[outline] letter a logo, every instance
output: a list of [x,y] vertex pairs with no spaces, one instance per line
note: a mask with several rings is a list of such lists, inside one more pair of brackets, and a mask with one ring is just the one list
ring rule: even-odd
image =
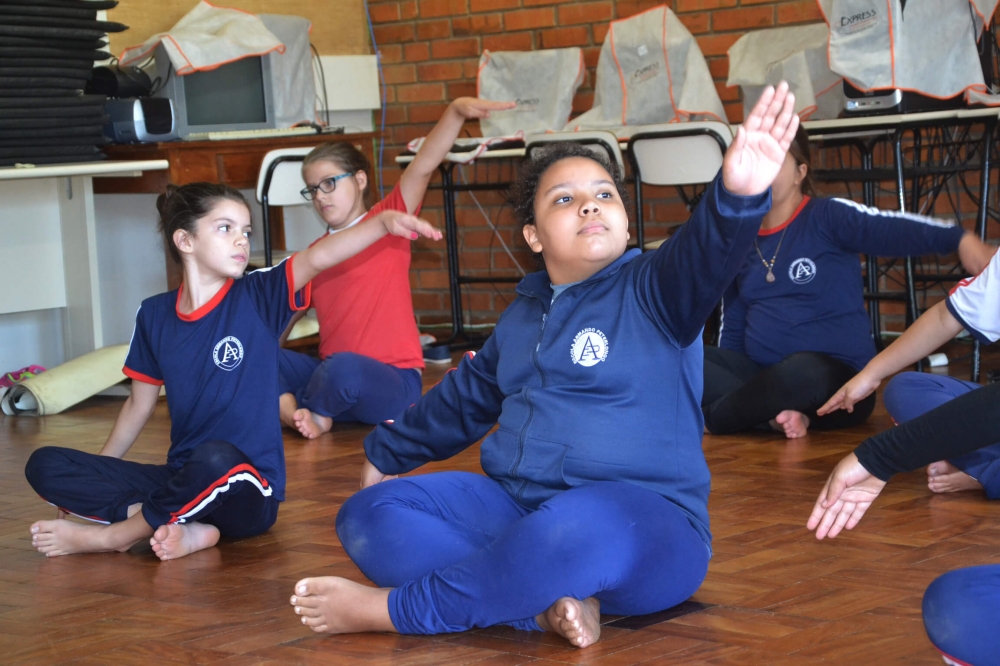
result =
[[228,336],[218,342],[215,346],[213,352],[213,359],[216,365],[223,370],[230,371],[236,368],[243,361],[244,351],[241,343],[236,337]]
[[601,330],[589,327],[580,331],[574,338],[571,348],[571,358],[573,363],[586,367],[590,367],[606,360],[608,353],[608,340]]

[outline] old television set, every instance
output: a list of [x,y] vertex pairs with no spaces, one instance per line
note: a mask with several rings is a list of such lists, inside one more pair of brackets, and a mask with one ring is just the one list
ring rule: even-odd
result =
[[176,132],[182,138],[194,133],[242,130],[275,129],[276,121],[270,61],[266,56],[251,56],[221,65],[211,70],[194,72],[180,77],[173,67],[162,43],[155,52],[155,74],[161,82],[155,95],[173,100]]

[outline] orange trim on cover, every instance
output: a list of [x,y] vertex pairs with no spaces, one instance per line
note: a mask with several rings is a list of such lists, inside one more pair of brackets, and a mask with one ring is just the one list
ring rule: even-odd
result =
[[491,57],[488,51],[485,51],[483,55],[486,57],[485,61],[480,65],[477,71],[477,91],[476,96],[481,98],[480,89],[480,81],[481,73],[491,60]]
[[124,366],[122,370],[123,374],[132,379],[138,381],[156,386],[162,386],[165,381],[156,379],[144,374],[131,369],[126,366]]
[[288,284],[289,294],[289,306],[292,311],[303,311],[308,309],[311,304],[311,289],[312,285],[311,281],[304,286],[300,291],[304,291],[303,297],[304,302],[301,307],[296,305],[295,295],[297,293],[294,288],[294,275],[292,263],[297,253],[286,259],[286,280]]
[[622,90],[622,110],[621,121],[623,125],[628,124],[625,122],[627,107],[627,90],[625,82],[625,78],[615,49],[613,32],[615,22],[611,22],[606,39],[609,39],[613,57],[615,61],[619,74],[620,82]]
[[892,86],[895,87],[895,52],[893,29],[893,22],[891,0],[886,0],[886,5],[887,11],[889,32],[892,80]]
[[763,230],[763,229],[758,232],[758,236],[767,236],[772,235],[783,230],[793,222],[810,200],[809,195],[804,195],[803,199],[788,220],[777,227],[771,229]]
[[179,287],[175,309],[177,316],[183,321],[190,322],[195,321],[205,316],[221,302],[228,292],[235,281],[230,277],[226,282],[212,298],[206,303],[192,312],[185,314],[180,311],[180,302],[182,295],[184,286],[183,282]]
[[667,55],[666,42],[667,30],[666,26],[667,12],[665,6],[663,9],[663,19],[661,43],[666,72],[668,80],[668,88],[670,103],[674,113],[674,117],[671,121],[676,120],[678,115],[678,110],[674,99],[672,83],[672,77],[670,73],[670,67]]

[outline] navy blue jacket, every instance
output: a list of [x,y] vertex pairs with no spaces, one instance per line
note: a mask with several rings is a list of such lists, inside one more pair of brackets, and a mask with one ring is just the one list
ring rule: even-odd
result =
[[861,370],[877,353],[863,295],[860,253],[882,256],[918,256],[933,253],[946,254],[956,251],[965,229],[930,217],[870,208],[844,199],[807,198],[789,221],[775,229],[761,232],[757,240],[761,254],[768,262],[775,256],[773,284],[765,281],[767,270],[752,244],[734,283],[724,292],[721,347],[744,353],[760,365],[769,366],[798,351],[822,352]]
[[711,542],[707,506],[711,477],[702,451],[703,419],[700,407],[703,385],[701,329],[725,288],[735,277],[770,205],[770,193],[744,198],[727,193],[718,176],[688,223],[654,253],[631,250],[593,276],[566,289],[553,303],[549,276],[544,272],[530,274],[516,287],[519,295],[506,309],[489,339],[476,357],[467,359],[393,423],[380,424],[364,441],[368,459],[384,474],[406,473],[429,461],[450,458],[499,426],[481,445],[481,468],[524,506],[534,508],[561,491],[595,481],[617,480],[648,488],[680,506],[707,544]]

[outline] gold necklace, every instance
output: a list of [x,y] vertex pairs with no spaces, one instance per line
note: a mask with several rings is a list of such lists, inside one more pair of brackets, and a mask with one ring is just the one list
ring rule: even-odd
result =
[[775,282],[776,278],[772,270],[778,253],[780,249],[783,239],[788,227],[786,226],[784,230],[783,230],[774,254],[769,262],[765,260],[761,252],[757,243],[757,239],[755,236],[755,248],[762,263],[767,270],[767,273],[765,277],[766,282],[771,283]]

